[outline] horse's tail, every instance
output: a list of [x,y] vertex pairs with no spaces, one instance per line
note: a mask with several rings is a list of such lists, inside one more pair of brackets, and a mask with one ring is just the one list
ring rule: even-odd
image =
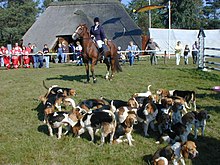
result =
[[115,56],[114,55],[115,65],[115,71],[120,72],[122,72],[122,68],[120,64],[119,63],[119,58],[117,52]]
[[117,48],[115,44],[112,42],[111,41],[112,45],[112,49],[114,50],[114,57],[113,57],[115,62],[114,65],[115,71],[120,72],[122,72],[122,68],[120,64],[119,63],[119,57],[117,52]]

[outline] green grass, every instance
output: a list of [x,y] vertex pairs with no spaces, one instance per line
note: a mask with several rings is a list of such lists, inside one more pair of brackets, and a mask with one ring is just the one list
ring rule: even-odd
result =
[[[142,164],[146,164],[149,157],[159,148],[166,144],[156,145],[155,142],[156,134],[151,132],[151,137],[147,138],[143,137],[143,134],[139,128],[133,134],[135,141],[133,147],[129,147],[127,143],[115,145],[106,144],[102,147],[90,143],[87,135],[80,139],[74,138],[71,134],[58,140],[55,136],[49,138],[47,128],[43,123],[42,106],[38,99],[39,96],[45,94],[46,90],[41,83],[45,79],[48,86],[56,84],[63,87],[68,87],[75,88],[78,94],[74,99],[77,103],[82,100],[90,98],[98,98],[105,95],[106,98],[128,100],[133,93],[146,91],[149,84],[152,85],[151,89],[154,94],[158,88],[189,90],[195,90],[197,94],[197,105],[199,110],[206,109],[212,117],[207,123],[207,128],[205,132],[205,137],[199,136],[196,142],[200,153],[198,158],[192,161],[187,161],[187,164],[204,165],[212,165],[220,163],[220,125],[219,121],[220,113],[220,94],[210,90],[212,86],[220,85],[220,73],[216,71],[204,72],[196,69],[196,65],[183,65],[183,60],[180,66],[176,66],[174,59],[169,59],[165,65],[161,57],[158,65],[154,66],[149,65],[149,61],[144,60],[139,62],[135,62],[135,65],[131,67],[127,64],[123,67],[123,72],[116,74],[113,81],[108,81],[104,80],[105,68],[104,64],[98,64],[95,69],[98,81],[96,84],[91,83],[87,84],[82,83],[86,80],[84,67],[76,66],[72,64],[51,64],[51,69],[29,69],[7,70],[0,70],[0,108],[1,115],[0,126],[0,164],[88,164],[103,165],[110,164],[117,165],[126,164],[131,165]],[[98,135],[98,139],[97,143],[101,142]],[[192,134],[188,137],[192,140]]]

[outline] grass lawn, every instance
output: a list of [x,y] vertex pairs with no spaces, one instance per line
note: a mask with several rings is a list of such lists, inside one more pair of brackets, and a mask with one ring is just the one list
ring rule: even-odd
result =
[[[81,100],[103,96],[110,99],[119,99],[127,101],[134,92],[146,92],[148,84],[152,85],[151,89],[153,93],[160,88],[186,90],[195,90],[197,95],[197,104],[198,110],[207,110],[211,116],[210,120],[208,121],[204,137],[199,136],[196,142],[199,153],[199,157],[191,161],[187,161],[187,164],[200,165],[215,165],[220,164],[220,124],[219,120],[220,116],[220,94],[209,89],[220,84],[220,72],[215,71],[205,72],[198,70],[196,66],[192,64],[191,57],[188,65],[184,65],[182,60],[180,65],[176,67],[174,59],[169,59],[165,65],[162,58],[160,58],[158,65],[151,66],[148,59],[137,62],[131,67],[127,64],[123,66],[123,72],[116,74],[113,81],[106,81],[104,77],[106,70],[104,64],[98,64],[95,69],[98,81],[95,85],[92,81],[88,84],[83,84],[86,79],[84,66],[75,66],[75,64],[55,64],[51,63],[51,68],[32,69],[4,70],[1,67],[0,74],[0,109],[1,115],[0,126],[0,164],[59,164],[75,164],[80,165],[84,164],[105,165],[120,165],[125,164],[129,165],[144,164],[148,164],[148,158],[159,148],[167,144],[155,144],[156,133],[150,132],[151,137],[147,138],[143,137],[143,133],[138,125],[133,134],[135,140],[133,148],[126,143],[115,145],[106,144],[102,147],[99,146],[100,140],[98,135],[98,144],[91,144],[86,134],[80,139],[75,138],[70,134],[58,140],[55,136],[49,138],[47,128],[43,123],[42,105],[38,99],[39,96],[45,94],[46,90],[42,85],[42,81],[45,80],[48,86],[56,84],[63,87],[69,87],[77,89],[77,94],[74,98],[77,104]],[[189,135],[189,139],[193,140],[193,135]]]

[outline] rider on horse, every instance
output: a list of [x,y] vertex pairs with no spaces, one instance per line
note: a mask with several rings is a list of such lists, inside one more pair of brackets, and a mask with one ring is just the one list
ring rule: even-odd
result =
[[98,46],[99,52],[100,53],[102,58],[104,58],[104,53],[103,46],[104,42],[107,46],[107,39],[103,28],[100,24],[99,19],[100,18],[96,17],[94,19],[94,25],[91,27],[90,32],[91,36],[96,42]]

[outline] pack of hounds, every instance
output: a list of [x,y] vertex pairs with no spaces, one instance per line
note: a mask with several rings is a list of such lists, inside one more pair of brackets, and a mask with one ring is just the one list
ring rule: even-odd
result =
[[[148,86],[148,90],[143,93],[134,93],[128,101],[111,99],[103,97],[96,99],[87,99],[76,104],[73,98],[76,94],[76,90],[71,88],[65,88],[55,85],[47,87],[43,80],[43,85],[47,90],[46,95],[40,96],[40,100],[43,102],[44,122],[48,127],[49,135],[53,137],[54,127],[58,130],[57,135],[58,139],[70,132],[72,132],[74,136],[80,138],[81,135],[87,131],[92,142],[96,143],[95,135],[99,133],[101,141],[99,145],[103,145],[108,137],[110,144],[117,144],[122,142],[126,142],[131,146],[133,146],[134,140],[131,133],[134,131],[134,125],[139,125],[143,133],[143,136],[148,137],[150,132],[157,131],[158,137],[155,143],[159,144],[165,142],[169,144],[165,147],[160,149],[155,152],[152,159],[152,163],[156,165],[177,164],[180,162],[185,165],[184,159],[190,159],[195,158],[198,154],[195,142],[188,140],[188,136],[194,129],[194,139],[196,140],[198,136],[198,132],[201,127],[201,135],[204,136],[206,121],[209,117],[206,110],[196,111],[196,96],[194,91],[173,90],[159,89],[153,95],[150,89],[151,85]],[[61,107],[62,105],[71,106],[72,111],[63,111]]]

